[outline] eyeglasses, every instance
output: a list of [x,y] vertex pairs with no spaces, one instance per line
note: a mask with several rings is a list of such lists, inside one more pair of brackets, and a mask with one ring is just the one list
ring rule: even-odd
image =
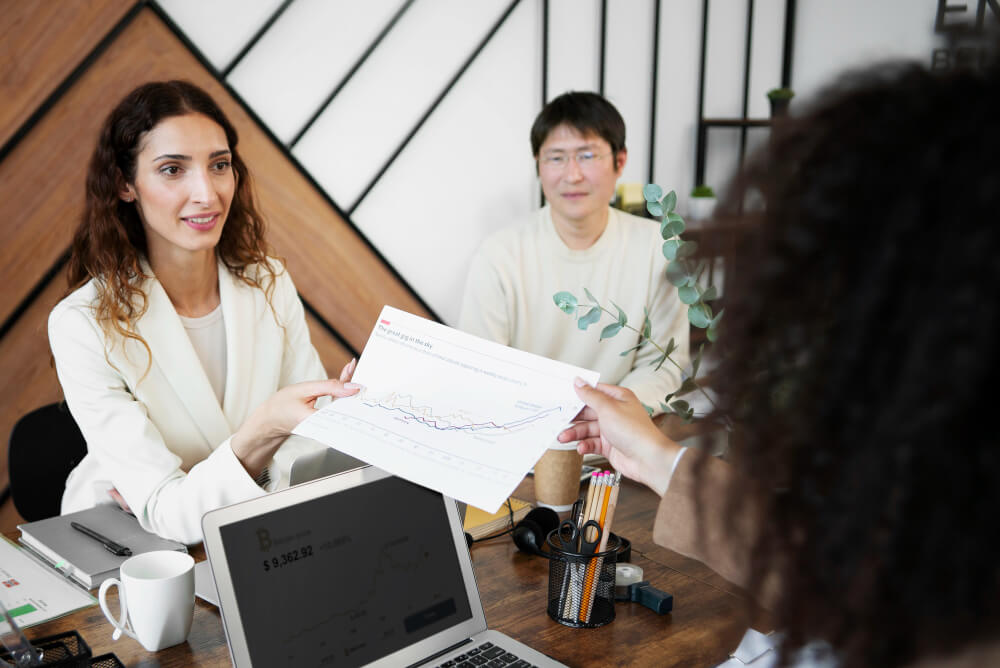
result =
[[586,169],[595,165],[602,159],[612,154],[610,153],[598,154],[592,151],[581,151],[572,155],[564,154],[554,154],[541,157],[539,161],[546,169],[550,169],[554,171],[559,171],[565,169],[569,164],[571,160],[575,160],[576,164],[582,169]]

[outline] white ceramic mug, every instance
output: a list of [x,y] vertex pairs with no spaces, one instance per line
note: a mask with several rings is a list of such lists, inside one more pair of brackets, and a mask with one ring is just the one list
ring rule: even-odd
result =
[[[120,579],[111,578],[101,583],[98,597],[101,610],[115,628],[111,639],[118,640],[123,632],[136,640],[147,650],[156,651],[184,642],[189,634],[192,623],[194,603],[194,559],[189,555],[178,551],[162,550],[140,554],[125,561],[120,568]],[[114,618],[107,605],[107,592],[113,585],[118,587],[120,606],[120,619]]]

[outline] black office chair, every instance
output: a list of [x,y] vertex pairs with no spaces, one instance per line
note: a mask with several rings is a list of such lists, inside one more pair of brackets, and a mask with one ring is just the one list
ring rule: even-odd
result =
[[21,417],[11,431],[8,450],[8,469],[10,481],[10,493],[17,512],[28,522],[58,515],[66,479],[74,467],[80,462],[87,452],[85,440],[64,402],[43,406]]

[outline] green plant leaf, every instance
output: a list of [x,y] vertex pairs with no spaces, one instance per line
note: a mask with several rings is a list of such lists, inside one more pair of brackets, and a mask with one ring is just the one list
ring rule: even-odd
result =
[[701,297],[702,301],[711,301],[717,298],[718,294],[715,286],[710,286],[702,293]]
[[664,212],[663,208],[660,203],[653,201],[648,201],[646,204],[647,211],[652,215],[656,217],[663,216]]
[[686,286],[678,288],[678,295],[682,303],[689,305],[696,303],[700,297],[697,286]]
[[675,393],[678,397],[689,393],[695,390],[699,387],[697,383],[693,377],[685,379],[680,387]]
[[627,323],[627,316],[623,309],[612,301],[611,300],[612,305],[617,309],[618,313],[617,318],[618,324],[624,327]]
[[714,343],[718,337],[718,332],[720,323],[725,309],[721,309],[711,320],[706,332],[706,336],[710,342]]
[[677,256],[683,258],[689,257],[693,255],[697,252],[698,246],[697,242],[691,241],[684,241],[677,251]]
[[692,364],[692,372],[691,377],[692,379],[696,377],[701,364],[704,347],[703,343],[699,348],[698,352]]
[[584,287],[583,289],[586,296],[590,301],[596,304],[599,304],[598,300],[592,295],[588,289]]
[[694,326],[703,329],[708,327],[711,319],[705,311],[706,306],[702,303],[697,303],[689,307],[688,312],[688,318],[690,323]]
[[666,239],[671,237],[678,236],[684,232],[686,228],[685,224],[678,214],[669,214],[664,220],[663,224],[661,226],[661,236]]
[[676,287],[680,287],[686,284],[688,277],[688,275],[685,269],[685,264],[681,262],[672,262],[668,264],[665,273],[667,278],[670,283]]
[[[660,408],[663,413],[670,413],[672,412],[669,406],[667,406],[664,402],[660,402],[659,405]],[[669,395],[664,399],[669,402]]]
[[602,313],[599,307],[592,307],[586,314],[578,319],[577,325],[580,330],[586,330],[590,325],[600,321]]
[[669,356],[671,354],[678,348],[673,337],[671,337],[665,349],[665,355]]
[[556,293],[553,297],[555,304],[564,312],[571,315],[575,315],[578,303],[577,299],[573,294],[566,291],[561,291]]
[[599,341],[616,336],[622,328],[620,324],[616,322],[609,325],[604,328],[601,333]]
[[683,400],[679,399],[672,402],[670,406],[677,414],[681,415],[685,413],[690,410],[689,403]]
[[646,184],[643,189],[643,196],[647,202],[658,202],[663,195],[662,188],[656,184]]
[[679,249],[683,243],[682,241],[673,239],[671,239],[664,242],[662,249],[663,254],[666,259],[672,261],[676,259]]
[[641,346],[641,344],[625,350],[618,354],[623,357],[634,351],[638,350]]
[[649,316],[648,308],[644,306],[644,323],[642,329],[642,336],[647,339],[651,339],[651,322]]
[[654,413],[654,409],[646,404],[642,403],[643,408],[646,410],[648,417],[652,417]]
[[655,364],[655,370],[659,370],[659,369],[667,358],[668,354],[666,353],[662,353],[653,364]]
[[676,206],[677,197],[675,191],[671,190],[666,196],[661,203],[665,211],[669,214],[673,213]]

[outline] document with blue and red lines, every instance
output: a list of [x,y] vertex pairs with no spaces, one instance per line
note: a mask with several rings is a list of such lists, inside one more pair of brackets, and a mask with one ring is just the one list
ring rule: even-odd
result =
[[332,402],[296,427],[293,433],[312,438],[392,473],[488,511],[498,509],[563,428],[569,424],[583,406],[572,389],[576,376],[592,384],[598,382],[598,373],[491,342],[386,305],[376,322],[352,379],[363,387],[357,395]]

